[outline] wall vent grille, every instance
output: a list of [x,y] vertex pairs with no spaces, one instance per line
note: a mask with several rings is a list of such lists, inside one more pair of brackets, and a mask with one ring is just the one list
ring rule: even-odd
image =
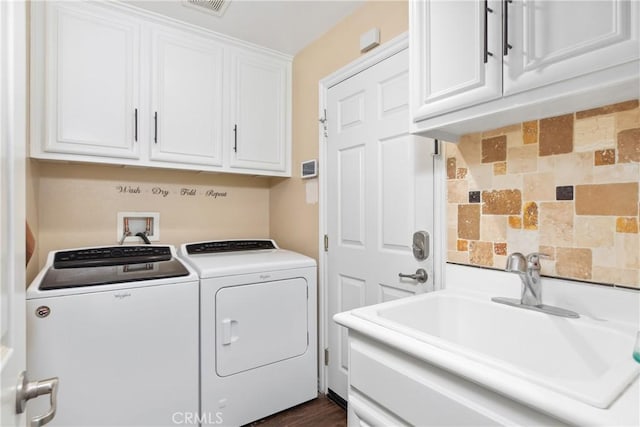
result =
[[226,10],[231,0],[184,0],[183,3],[186,6],[205,12],[207,12],[216,16],[222,16]]

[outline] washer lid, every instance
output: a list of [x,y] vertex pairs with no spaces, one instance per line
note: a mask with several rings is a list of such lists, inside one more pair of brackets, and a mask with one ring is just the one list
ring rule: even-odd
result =
[[141,281],[188,276],[189,272],[178,259],[170,259],[172,260],[144,263],[76,268],[67,268],[57,269],[51,266],[46,273],[39,287],[41,291],[60,289],[103,285],[128,282]]
[[37,289],[42,291],[103,285],[119,283],[143,281],[188,276],[192,273],[174,256],[171,246],[144,246],[123,246],[87,248],[53,252]]

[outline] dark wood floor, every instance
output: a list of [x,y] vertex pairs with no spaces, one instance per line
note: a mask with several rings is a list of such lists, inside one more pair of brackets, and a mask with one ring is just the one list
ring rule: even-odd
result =
[[323,395],[320,397],[287,410],[247,425],[246,427],[346,427],[347,423],[346,411],[340,406]]

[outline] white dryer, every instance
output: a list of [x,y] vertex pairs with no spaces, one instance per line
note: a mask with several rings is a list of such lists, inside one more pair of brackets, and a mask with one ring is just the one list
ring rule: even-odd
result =
[[317,374],[316,263],[313,259],[297,253],[281,249],[271,240],[234,240],[192,243],[181,245],[180,254],[200,275],[201,369],[201,416],[221,421],[224,426],[240,426],[317,397]]

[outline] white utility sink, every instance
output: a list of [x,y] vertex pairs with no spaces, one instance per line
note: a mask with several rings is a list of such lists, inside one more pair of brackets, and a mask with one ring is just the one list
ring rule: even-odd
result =
[[487,297],[459,291],[445,290],[354,310],[353,315],[440,348],[494,367],[599,408],[607,408],[640,373],[640,366],[632,357],[636,331],[627,325],[582,317],[578,319],[569,319],[495,303]]

